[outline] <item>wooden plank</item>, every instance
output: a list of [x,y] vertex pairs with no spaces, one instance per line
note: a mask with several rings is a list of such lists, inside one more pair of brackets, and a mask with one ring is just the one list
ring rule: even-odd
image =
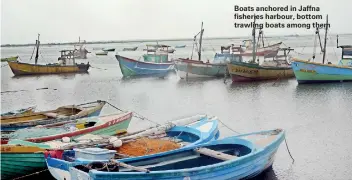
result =
[[125,168],[141,172],[145,172],[149,173],[150,171],[147,169],[143,168],[130,165],[126,164],[125,163],[114,160],[113,162],[117,164],[118,166],[125,167]]
[[198,148],[193,151],[195,151],[201,154],[209,156],[215,158],[225,161],[227,160],[231,160],[237,158],[237,156],[231,155],[224,153],[216,151],[206,148]]

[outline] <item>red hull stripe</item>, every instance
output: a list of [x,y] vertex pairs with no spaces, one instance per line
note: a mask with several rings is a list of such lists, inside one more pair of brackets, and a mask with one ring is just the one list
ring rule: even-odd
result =
[[111,116],[99,117],[101,120],[106,121],[105,123],[98,126],[95,126],[72,132],[65,133],[56,135],[48,136],[37,138],[32,138],[26,139],[26,141],[37,142],[44,142],[59,139],[65,137],[74,137],[80,135],[86,134],[92,132],[109,127],[109,126],[114,125],[121,122],[125,121],[132,117],[132,112],[129,112],[129,113],[121,117],[120,115]]

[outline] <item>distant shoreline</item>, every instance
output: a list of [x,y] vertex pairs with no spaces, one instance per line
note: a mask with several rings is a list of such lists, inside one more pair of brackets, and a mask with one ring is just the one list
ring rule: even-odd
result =
[[[181,38],[177,39],[150,39],[130,40],[121,40],[101,41],[88,41],[84,43],[87,44],[102,44],[121,43],[137,42],[141,42],[160,41],[158,42],[167,41],[190,41],[194,39],[192,38]],[[251,38],[248,36],[243,36],[241,37],[212,37],[204,38],[204,40],[209,40],[228,39],[232,39]],[[33,46],[36,44],[32,43],[27,43],[29,44],[2,44],[1,47],[20,47]],[[298,37],[311,36],[314,34],[305,34],[303,35],[285,35],[271,36],[267,36],[267,38],[278,37]],[[45,43],[40,45],[44,45],[49,46],[54,45],[72,45],[80,43],[78,42],[66,42],[64,43]],[[339,34],[342,35],[352,35],[352,34]]]

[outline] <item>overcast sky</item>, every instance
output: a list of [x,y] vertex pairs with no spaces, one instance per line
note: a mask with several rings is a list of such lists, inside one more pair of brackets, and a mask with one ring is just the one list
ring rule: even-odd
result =
[[[324,15],[324,19],[318,22],[325,22],[325,15],[329,13],[329,21],[331,24],[331,33],[351,33],[352,25],[347,19],[352,17],[352,0],[346,0],[331,1],[315,0],[247,0],[243,1],[237,0],[1,0],[1,44],[16,43],[34,43],[38,32],[41,33],[41,43],[54,42],[67,42],[78,41],[78,36],[88,41],[111,40],[150,39],[181,38],[192,38],[200,29],[201,21],[203,21],[205,30],[204,37],[224,37],[249,36],[251,33],[250,29],[242,29],[234,28],[234,5],[247,6],[278,6],[293,5],[295,6],[306,5],[320,6],[320,12],[304,12]],[[267,35],[308,34],[313,33],[313,29],[263,29]],[[285,14],[296,14],[294,11]],[[253,12],[244,12],[242,13],[253,14]],[[278,12],[269,12],[275,14]]]

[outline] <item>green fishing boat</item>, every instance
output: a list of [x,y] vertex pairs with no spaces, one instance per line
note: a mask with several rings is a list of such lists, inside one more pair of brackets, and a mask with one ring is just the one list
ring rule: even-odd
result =
[[38,147],[29,146],[21,145],[23,146],[5,145],[1,145],[1,155],[0,153],[1,160],[1,179],[12,179],[16,177],[20,177],[35,172],[40,171],[46,168],[45,158],[44,157],[44,151],[46,150]]
[[1,58],[1,62],[14,61],[18,61],[16,60],[20,57],[18,56],[11,56],[13,57]]
[[[132,117],[132,112],[124,112],[114,115],[86,118],[84,118],[79,120],[67,129],[66,125],[60,126],[60,123],[43,126],[39,128],[34,128],[22,129],[12,134],[16,136],[13,140],[9,140],[7,144],[1,144],[1,179],[12,179],[40,171],[46,169],[45,157],[46,149],[51,149],[51,146],[45,142],[64,139],[74,140],[86,134],[110,136],[126,132]],[[49,155],[53,156],[55,155],[51,154]]]

